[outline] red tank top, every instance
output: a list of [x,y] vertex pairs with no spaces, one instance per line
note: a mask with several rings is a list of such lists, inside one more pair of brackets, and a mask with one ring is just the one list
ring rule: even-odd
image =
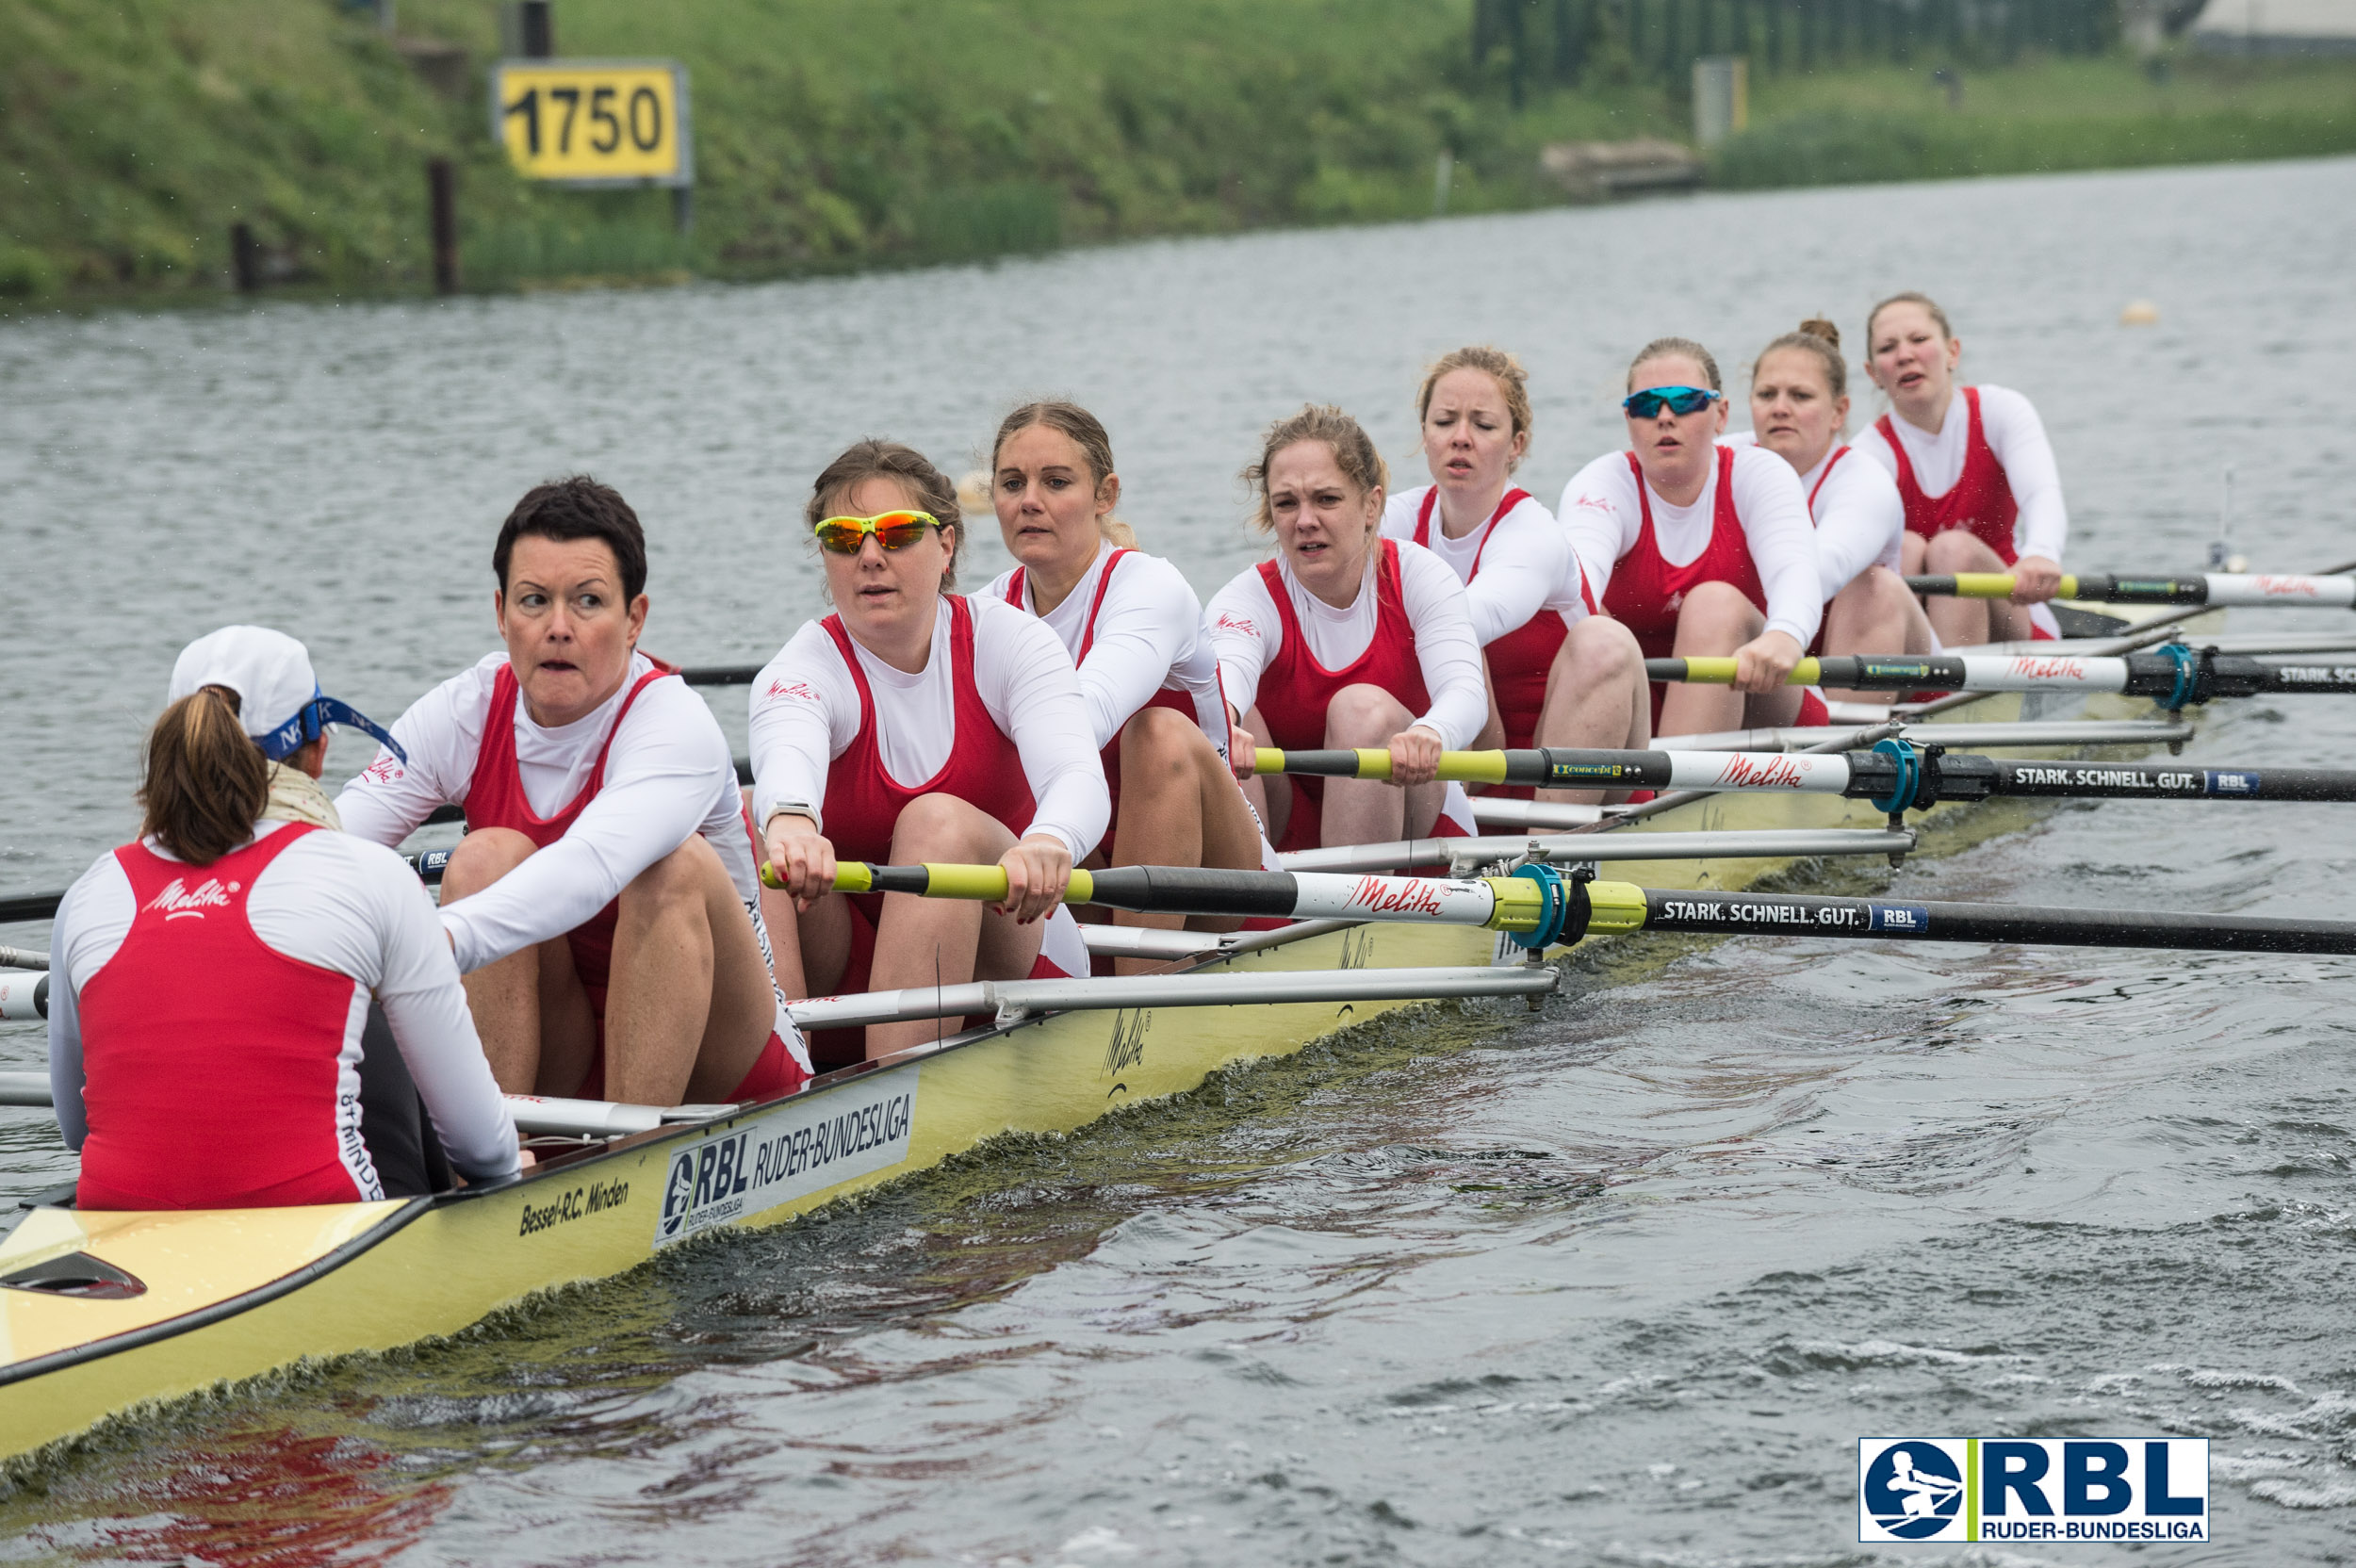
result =
[[[1325,746],[1327,711],[1334,696],[1346,686],[1365,684],[1385,691],[1416,715],[1430,708],[1430,696],[1416,654],[1415,629],[1404,606],[1397,541],[1378,538],[1374,589],[1377,596],[1377,625],[1367,646],[1351,664],[1336,671],[1322,666],[1312,653],[1296,614],[1278,561],[1262,562],[1258,569],[1284,632],[1280,652],[1262,676],[1255,705],[1268,729],[1268,742],[1282,749],[1317,749]],[[1280,852],[1321,846],[1322,779],[1291,776],[1294,799]]]
[[2019,510],[2003,466],[1985,438],[1978,387],[1961,387],[1968,421],[1964,459],[1956,482],[1945,494],[1934,498],[1923,493],[1889,414],[1879,416],[1875,425],[1896,459],[1895,480],[1904,506],[1906,530],[1926,538],[1960,527],[1988,545],[2007,566],[2018,561],[2014,532]]
[[1671,657],[1684,596],[1701,582],[1723,581],[1734,585],[1764,614],[1766,608],[1764,592],[1737,513],[1732,482],[1735,449],[1718,448],[1711,536],[1701,553],[1685,565],[1671,565],[1661,554],[1656,536],[1648,488],[1636,454],[1625,453],[1637,487],[1643,516],[1639,538],[1614,567],[1603,599],[1603,611],[1628,627],[1648,658]]
[[[1103,607],[1116,567],[1134,550],[1120,547],[1105,561],[1085,621],[1080,647],[1074,659],[1075,666],[1084,664],[1092,649],[1097,620]],[[1111,812],[1104,848],[1110,853],[1114,827],[1118,826],[1120,799],[1120,739],[1118,733],[1101,749],[1101,760],[1111,801]],[[1143,706],[1170,709],[1200,724],[1201,716],[1186,693],[1163,685]],[[1005,600],[1012,607],[1032,613],[1025,602],[1026,570],[1018,565],[1011,577]]]
[[[1569,629],[1559,612],[1543,608],[1520,627],[1484,645],[1483,653],[1509,748],[1530,747],[1536,743],[1536,729],[1545,700],[1548,671]],[[1528,497],[1526,490],[1509,488],[1481,528],[1481,535],[1464,581],[1468,584],[1479,576],[1485,547],[1499,522]],[[1438,492],[1436,486],[1427,490],[1418,511],[1414,543],[1429,548]],[[1524,792],[1492,790],[1491,793],[1528,793]]]
[[283,1206],[352,1202],[382,1196],[360,1130],[358,1059],[368,992],[354,978],[277,953],[254,933],[246,906],[256,880],[282,853],[316,827],[290,824],[202,868],[169,859],[136,842],[114,851],[132,889],[137,911],[123,943],[79,992],[87,1126],[76,1201],[90,1209],[149,1210]]
[[945,595],[950,612],[949,660],[953,696],[953,737],[947,760],[932,779],[905,786],[887,773],[877,743],[877,711],[869,681],[838,614],[822,622],[847,665],[860,698],[860,725],[852,743],[829,764],[824,806],[826,833],[840,859],[887,862],[900,812],[920,795],[944,793],[968,802],[1003,824],[1019,838],[1027,830],[1036,809],[1017,745],[990,715],[975,685],[973,615],[963,596]]
[[[511,665],[501,665],[498,671],[466,803],[466,828],[470,832],[493,826],[516,830],[543,849],[562,838],[602,788],[605,764],[615,735],[638,695],[654,682],[673,673],[670,666],[659,663],[630,685],[601,744],[588,778],[577,795],[555,814],[544,818],[534,813],[521,781],[515,743],[514,721],[520,690]],[[618,914],[618,901],[613,901],[567,936],[577,972],[600,1017],[610,974],[613,939]]]

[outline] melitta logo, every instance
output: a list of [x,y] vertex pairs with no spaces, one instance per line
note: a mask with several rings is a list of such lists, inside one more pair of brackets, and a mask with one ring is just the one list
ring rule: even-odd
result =
[[2088,674],[2084,662],[2072,659],[2046,658],[2021,658],[2011,661],[2011,671],[2018,678],[2084,680]]
[[2289,576],[2259,575],[2253,579],[2254,585],[2261,594],[2270,597],[2317,597],[2319,591],[2314,580],[2300,577]]
[[388,752],[382,754],[364,770],[361,776],[380,782],[388,782],[404,777],[404,771],[399,760]]
[[1442,912],[1441,903],[1432,884],[1420,879],[1389,879],[1369,876],[1362,878],[1348,897],[1347,904],[1375,912],[1422,914],[1436,916]]
[[175,878],[145,906],[142,912],[163,911],[167,921],[187,918],[203,919],[207,909],[229,907],[233,901],[231,896],[240,890],[240,884],[233,879],[225,883],[210,877],[193,889],[187,888],[182,878]]
[[1222,611],[1217,618],[1216,629],[1235,631],[1248,635],[1257,636],[1256,625],[1252,620]]
[[819,694],[806,682],[780,678],[772,681],[764,694],[765,699],[788,699],[815,702],[821,700]]
[[2207,1542],[2209,1488],[2208,1439],[2117,1437],[2112,1439],[1867,1438],[1858,1440],[1860,1541]]
[[1800,787],[1806,776],[1804,766],[1780,756],[1762,758],[1735,754],[1722,767],[1717,782],[1724,786],[1760,789]]

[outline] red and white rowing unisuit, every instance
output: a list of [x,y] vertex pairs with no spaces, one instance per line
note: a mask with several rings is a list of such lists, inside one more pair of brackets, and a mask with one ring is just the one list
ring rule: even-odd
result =
[[[1739,589],[1765,616],[1766,629],[1786,631],[1805,649],[1815,637],[1823,614],[1813,532],[1798,479],[1785,460],[1760,448],[1721,446],[1701,494],[1689,506],[1674,507],[1652,493],[1634,452],[1612,453],[1590,464],[1565,490],[1563,515],[1591,579],[1603,580],[1602,610],[1628,627],[1647,658],[1670,657],[1686,595],[1702,582],[1724,581]],[[1657,725],[1665,689],[1653,687],[1654,719]],[[1804,697],[1802,724],[1823,722],[1808,715],[1812,700]]]
[[1440,524],[1436,484],[1403,491],[1385,502],[1383,536],[1410,542],[1430,550],[1463,580],[1509,748],[1532,746],[1545,700],[1548,673],[1571,624],[1598,609],[1566,534],[1545,506],[1518,488],[1508,488],[1483,523],[1460,538],[1449,538]]
[[[1306,592],[1281,555],[1238,576],[1214,597],[1210,614],[1230,701],[1258,709],[1271,744],[1287,750],[1323,747],[1332,700],[1347,685],[1371,685],[1392,695],[1448,748],[1460,749],[1476,737],[1488,717],[1480,654],[1463,591],[1452,571],[1425,549],[1385,538],[1375,541],[1361,590],[1349,608],[1337,611]],[[1292,776],[1293,807],[1280,851],[1321,846],[1322,780]],[[1434,836],[1467,836],[1474,819],[1461,786],[1448,786]]]
[[[1885,413],[1858,440],[1858,449],[1892,476],[1902,498],[1907,531],[1925,538],[1959,527],[1986,544],[2009,566],[2024,554],[2061,563],[2068,534],[2068,515],[2052,446],[2036,409],[2024,396],[1999,385],[1959,387],[1936,433],[1926,432]],[[2031,607],[2037,636],[2057,635],[2049,609]]]
[[[505,656],[495,655],[426,694],[391,727],[409,754],[405,764],[385,751],[338,796],[337,808],[349,832],[396,844],[445,802],[465,806],[469,831],[497,826],[520,832],[539,847],[523,863],[483,890],[441,906],[460,967],[469,971],[539,942],[564,936],[601,1026],[619,892],[633,878],[699,832],[719,855],[750,917],[764,958],[770,947],[760,911],[753,843],[728,743],[702,699],[646,655],[634,654],[620,689],[596,710],[568,726],[548,729],[532,721]],[[773,1037],[731,1099],[764,1099],[790,1089],[809,1074],[809,1062],[781,994],[777,992]],[[604,1083],[601,1048],[580,1092],[593,1097]]]
[[[1230,720],[1216,657],[1198,597],[1175,566],[1165,560],[1106,542],[1072,591],[1040,620],[1056,633],[1075,664],[1096,739],[1115,816],[1118,820],[1120,733],[1131,717],[1147,706],[1166,708],[1194,720],[1224,759],[1231,751]],[[992,580],[985,594],[1027,613],[1038,614],[1025,570],[1019,566]]]
[[[921,794],[945,793],[966,801],[1002,823],[1014,836],[1049,833],[1063,841],[1076,863],[1105,831],[1110,808],[1087,709],[1072,662],[1055,634],[1038,619],[996,598],[942,595],[925,667],[912,674],[896,669],[858,645],[836,615],[805,624],[755,679],[750,722],[756,821],[784,809],[809,812],[843,859],[888,860],[900,812]],[[1088,974],[1087,948],[1068,909],[1059,907],[1047,919],[1038,974]],[[874,914],[854,898],[855,952],[843,990],[865,988]]]
[[97,861],[62,901],[53,933],[50,1075],[61,1133],[83,1154],[77,1202],[94,1210],[305,1205],[372,1200],[384,1195],[362,1134],[359,1070],[370,993],[378,997],[452,1166],[473,1180],[510,1174],[517,1168],[514,1127],[483,1055],[432,905],[411,871],[387,850],[305,825],[261,823],[254,841],[205,866],[190,866],[144,842],[126,845]]
[[[1895,485],[1888,472],[1843,443],[1832,446],[1813,468],[1799,475],[1813,530],[1820,592],[1827,603],[1866,569],[1878,565],[1896,573],[1902,569],[1906,514]],[[1755,447],[1755,433],[1742,432],[1721,438],[1725,446]]]

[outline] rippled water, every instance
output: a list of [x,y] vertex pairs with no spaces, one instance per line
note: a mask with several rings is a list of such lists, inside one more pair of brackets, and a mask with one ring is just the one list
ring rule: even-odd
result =
[[[2350,961],[1678,939],[1583,956],[1543,1015],[1477,1009],[1386,1023],[1065,1139],[999,1149],[787,1232],[726,1239],[428,1349],[300,1376],[117,1434],[0,1500],[0,1559],[311,1562],[1844,1563],[1884,1560],[1854,1541],[1854,1438],[1865,1433],[2178,1433],[2216,1439],[2217,1544],[2141,1560],[2258,1564],[2356,1558]],[[1129,247],[1009,266],[759,287],[32,320],[0,326],[0,534],[8,543],[0,889],[57,887],[127,830],[137,741],[182,642],[232,617],[280,623],[309,641],[329,689],[385,716],[490,643],[486,547],[504,506],[530,482],[583,466],[619,484],[654,532],[652,645],[697,662],[763,658],[817,604],[814,568],[787,527],[811,472],[847,438],[891,433],[966,466],[1014,397],[1070,391],[1104,414],[1121,455],[1129,515],[1207,590],[1254,556],[1234,478],[1260,424],[1307,397],[1345,402],[1405,457],[1416,366],[1459,340],[1498,340],[1533,367],[1540,438],[1526,478],[1546,498],[1613,436],[1612,384],[1637,341],[1668,330],[1702,336],[1729,362],[1817,310],[1855,325],[1878,293],[1922,286],[1955,313],[1972,374],[2029,391],[2053,429],[2084,564],[2143,570],[2197,566],[2233,468],[2237,542],[2260,565],[2297,570],[2356,555],[2344,485],[2352,445],[2338,389],[2355,346],[2356,162],[1707,199],[1429,225]],[[1818,878],[1937,896],[2356,916],[2348,808],[2118,805],[1988,812],[1944,831],[1945,858]],[[2325,698],[2213,712],[2194,752],[2217,760],[2356,761],[2356,713]],[[42,1119],[0,1111],[0,1197],[68,1170]],[[2123,1548],[1952,1557],[1977,1563],[2125,1560]],[[37,1061],[38,1035],[8,1027],[0,1062]],[[2157,329],[2114,324],[2133,297],[2159,302]],[[2337,630],[2344,615],[2238,622]]]

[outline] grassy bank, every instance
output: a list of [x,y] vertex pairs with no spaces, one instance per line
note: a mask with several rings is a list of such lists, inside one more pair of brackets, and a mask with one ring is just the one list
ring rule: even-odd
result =
[[[1434,160],[1453,156],[1452,211],[1499,210],[1560,200],[1537,169],[1546,141],[1682,134],[1686,106],[1599,36],[1576,87],[1530,83],[1516,109],[1505,57],[1475,63],[1468,41],[1474,0],[557,0],[562,54],[679,57],[693,74],[698,180],[694,237],[673,234],[663,193],[532,189],[508,173],[484,126],[484,69],[497,49],[490,0],[401,0],[398,41],[332,0],[12,0],[0,7],[0,296],[48,298],[220,289],[228,274],[230,225],[252,225],[271,279],[288,286],[371,292],[423,288],[428,275],[423,161],[437,155],[458,161],[466,276],[475,287],[563,277],[749,276],[955,259],[1134,236],[1418,216],[1432,211]],[[2356,147],[2356,63],[2183,62],[2161,83],[2126,58],[2040,59],[1966,73],[1960,107],[1929,76],[1936,60],[1753,76],[1753,127],[1712,159],[1713,181],[1744,187],[2345,151]],[[461,49],[434,90],[411,65],[418,45]]]
[[1987,74],[1961,69],[1954,94],[1924,69],[1874,68],[1767,79],[1754,89],[1752,128],[1716,151],[1711,159],[1711,183],[1733,188],[1760,188],[2325,155],[2356,151],[2356,62],[2227,59],[2188,56],[2168,59],[2156,70],[2122,57],[2042,60]]

